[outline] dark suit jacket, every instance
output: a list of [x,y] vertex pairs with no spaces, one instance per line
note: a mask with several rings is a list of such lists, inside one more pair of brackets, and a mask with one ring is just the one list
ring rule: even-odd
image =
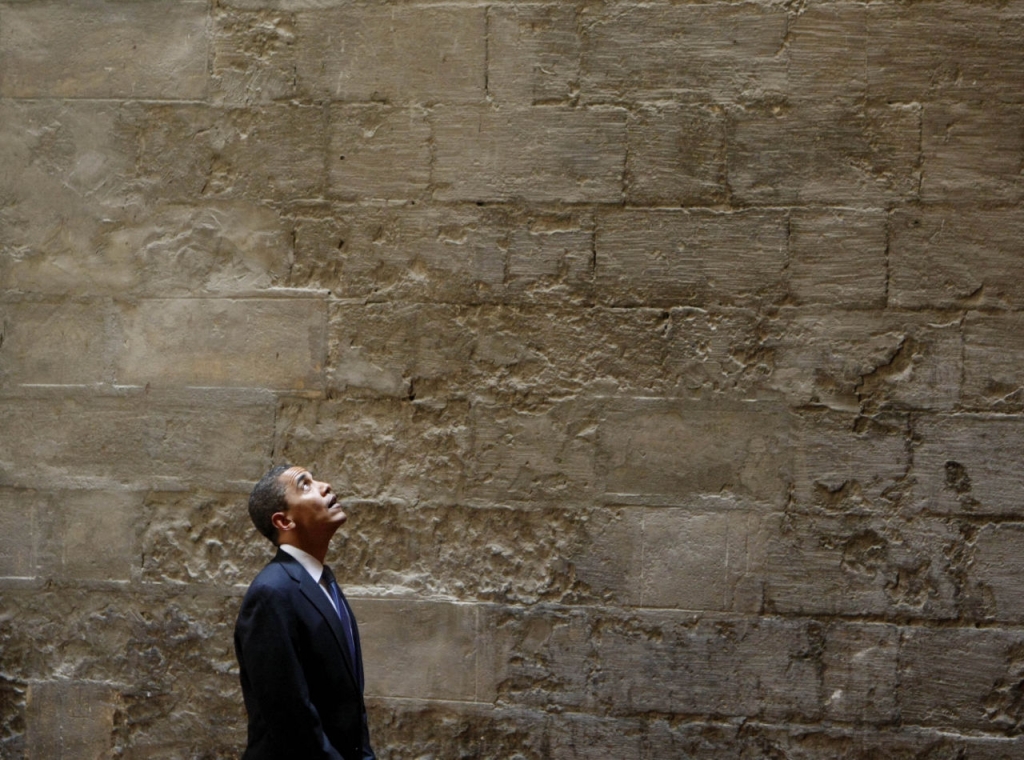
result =
[[[236,624],[234,638],[244,700],[248,716],[248,743],[243,760],[363,760],[374,757],[369,742],[362,685],[361,652],[354,614],[352,618],[356,662],[349,662],[344,632],[338,616],[324,592],[295,558],[279,550],[273,560],[259,573],[245,594]],[[342,604],[349,606],[342,594]]]

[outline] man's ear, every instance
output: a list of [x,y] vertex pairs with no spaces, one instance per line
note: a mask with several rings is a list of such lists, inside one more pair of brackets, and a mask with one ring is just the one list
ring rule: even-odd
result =
[[271,520],[273,525],[279,533],[291,530],[294,526],[294,521],[290,518],[286,512],[280,511],[272,514]]

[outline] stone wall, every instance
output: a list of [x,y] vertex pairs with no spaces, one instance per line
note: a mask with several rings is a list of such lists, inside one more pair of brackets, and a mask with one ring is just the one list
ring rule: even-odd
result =
[[1024,758],[1024,176],[1024,2],[546,2],[274,0],[0,0],[0,756],[7,758],[233,758],[244,744],[244,719],[230,634],[242,592],[270,553],[243,511],[250,484],[275,461],[301,462],[359,501],[331,556],[364,628],[373,735],[381,758],[790,758]]

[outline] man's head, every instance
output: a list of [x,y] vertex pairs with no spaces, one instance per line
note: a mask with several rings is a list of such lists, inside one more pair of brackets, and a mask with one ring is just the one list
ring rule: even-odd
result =
[[328,483],[315,480],[306,468],[280,464],[271,470],[256,484],[249,497],[249,513],[256,528],[276,545],[287,542],[316,555],[321,549],[325,551],[330,539],[347,517]]
[[272,517],[275,512],[281,511],[287,508],[285,496],[285,485],[280,478],[283,473],[290,469],[291,465],[284,464],[274,467],[257,482],[249,496],[248,507],[249,514],[255,527],[274,544],[278,544],[277,530],[273,525]]

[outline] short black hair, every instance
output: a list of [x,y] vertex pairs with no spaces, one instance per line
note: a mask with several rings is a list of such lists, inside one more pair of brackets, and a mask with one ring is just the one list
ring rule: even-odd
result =
[[287,506],[285,495],[285,484],[281,482],[280,476],[292,466],[288,464],[282,464],[274,467],[259,480],[250,494],[248,502],[248,511],[253,523],[257,529],[275,545],[278,545],[278,532],[272,522],[272,514],[286,510]]

